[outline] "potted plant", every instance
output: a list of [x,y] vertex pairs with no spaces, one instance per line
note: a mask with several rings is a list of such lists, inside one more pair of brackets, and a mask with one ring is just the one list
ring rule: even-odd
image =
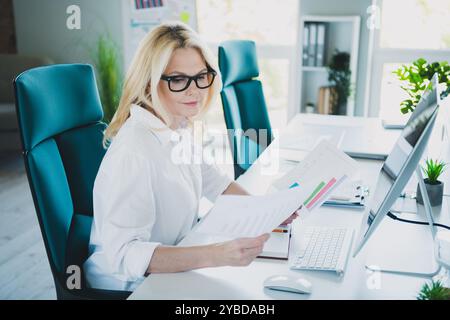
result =
[[119,60],[120,55],[117,46],[109,36],[105,36],[101,35],[98,39],[96,48],[93,53],[93,58],[97,76],[97,81],[99,89],[100,97],[104,113],[104,121],[109,124],[118,106],[121,94],[122,78]]
[[334,85],[336,94],[336,106],[333,107],[333,114],[345,114],[346,112],[345,108],[346,108],[348,98],[351,93],[351,81],[350,58],[350,54],[346,52],[341,52],[336,50],[328,66],[328,80]]
[[[431,206],[437,206],[442,204],[444,184],[438,180],[439,177],[445,169],[446,164],[441,161],[430,159],[426,159],[426,167],[421,167],[427,177],[424,180]],[[417,203],[423,204],[423,198],[418,185],[417,190]]]
[[443,286],[443,284],[439,281],[434,281],[434,280],[430,283],[425,283],[422,287],[417,297],[417,300],[450,300],[450,289]]
[[424,58],[419,58],[411,64],[403,65],[393,72],[402,83],[401,87],[408,94],[409,98],[401,102],[401,113],[406,114],[413,111],[419,101],[424,90],[427,89],[434,74],[437,73],[439,83],[444,83],[445,87],[441,95],[441,99],[445,98],[450,92],[450,66],[447,61],[428,63]]

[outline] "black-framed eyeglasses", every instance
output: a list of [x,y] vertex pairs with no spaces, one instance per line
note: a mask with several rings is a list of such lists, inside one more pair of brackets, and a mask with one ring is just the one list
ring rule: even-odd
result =
[[172,76],[162,75],[160,79],[168,82],[169,90],[173,92],[180,92],[186,90],[190,85],[193,80],[199,89],[206,89],[212,85],[217,74],[214,70],[211,69],[206,72],[203,72],[194,76],[180,75],[174,75]]

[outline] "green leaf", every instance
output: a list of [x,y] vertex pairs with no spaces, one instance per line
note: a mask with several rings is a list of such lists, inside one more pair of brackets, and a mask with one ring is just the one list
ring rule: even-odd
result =
[[439,177],[445,170],[446,165],[447,164],[442,161],[434,160],[430,158],[427,158],[425,163],[427,167],[422,167],[422,169],[427,177],[430,183],[435,183],[437,182]]
[[445,288],[441,282],[432,280],[431,283],[425,283],[422,287],[417,297],[417,300],[450,300],[450,290],[449,288]]
[[[400,86],[408,95],[411,98],[403,101],[400,105],[402,113],[412,112],[419,101],[423,93],[431,84],[430,80],[436,72],[438,75],[439,83],[444,83],[445,85],[444,91],[441,94],[441,98],[443,98],[450,94],[450,66],[447,61],[435,62],[428,64],[424,58],[419,58],[410,64],[403,64],[398,69],[393,71],[393,72],[402,84]],[[412,101],[406,103],[405,101]]]

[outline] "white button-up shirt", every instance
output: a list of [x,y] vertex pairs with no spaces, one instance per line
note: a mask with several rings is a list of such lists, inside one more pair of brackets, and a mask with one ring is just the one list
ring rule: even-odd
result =
[[181,137],[177,132],[168,128],[161,120],[140,106],[132,105],[130,116],[114,138],[101,164],[95,180],[93,194],[94,215],[89,248],[89,257],[83,266],[89,286],[97,288],[132,291],[143,280],[155,248],[159,245],[175,245],[196,225],[200,198],[204,196],[213,201],[225,190],[232,181],[228,176],[220,173],[214,165],[203,163],[181,163],[173,160],[172,151],[176,145],[174,137]]

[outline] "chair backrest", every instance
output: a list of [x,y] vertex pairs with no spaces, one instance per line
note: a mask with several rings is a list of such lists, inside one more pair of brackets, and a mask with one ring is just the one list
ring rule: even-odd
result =
[[253,41],[241,40],[232,40],[221,43],[219,47],[219,67],[222,75],[223,87],[221,94],[222,104],[230,141],[232,148],[235,173],[235,179],[247,170],[265,148],[269,145],[272,140],[272,135],[271,128],[261,82],[255,78],[259,76],[259,70],[257,60],[255,43]]
[[26,170],[49,261],[55,281],[65,284],[67,267],[71,265],[78,265],[82,271],[82,265],[87,257],[90,232],[93,212],[92,193],[94,180],[105,151],[102,145],[102,140],[105,124],[101,122],[103,114],[92,66],[84,64],[75,64],[71,65],[56,65],[36,68],[24,72],[17,77],[14,83],[16,99],[16,105]]

